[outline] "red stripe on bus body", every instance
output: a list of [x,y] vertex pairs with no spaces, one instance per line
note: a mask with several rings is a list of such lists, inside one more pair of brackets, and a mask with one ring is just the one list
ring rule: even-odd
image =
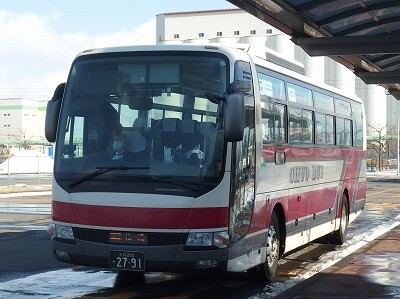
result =
[[53,201],[52,206],[52,217],[54,221],[73,223],[80,225],[112,227],[129,228],[158,229],[194,229],[228,227],[228,207],[198,208],[148,208],[126,207],[104,206],[77,204]]

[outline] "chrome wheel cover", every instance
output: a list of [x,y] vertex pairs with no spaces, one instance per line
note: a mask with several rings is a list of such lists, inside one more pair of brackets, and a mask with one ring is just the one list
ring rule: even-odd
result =
[[279,256],[279,239],[274,227],[272,226],[271,226],[268,231],[267,242],[267,258],[266,260],[269,267],[273,267],[274,263],[278,260]]

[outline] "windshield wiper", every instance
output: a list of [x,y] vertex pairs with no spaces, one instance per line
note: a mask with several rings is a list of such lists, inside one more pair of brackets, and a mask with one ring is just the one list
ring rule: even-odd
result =
[[148,176],[120,176],[124,178],[133,179],[138,181],[149,182],[158,182],[165,183],[181,187],[187,188],[193,191],[199,191],[200,188],[198,184],[192,184],[181,182],[176,181],[176,178],[171,176],[152,176],[146,175]]
[[148,169],[150,168],[145,166],[141,167],[130,167],[121,165],[119,166],[105,166],[97,167],[96,166],[97,170],[82,177],[77,179],[68,185],[72,188],[82,183],[83,182],[87,181],[100,175],[108,172],[114,170],[121,170],[140,169]]

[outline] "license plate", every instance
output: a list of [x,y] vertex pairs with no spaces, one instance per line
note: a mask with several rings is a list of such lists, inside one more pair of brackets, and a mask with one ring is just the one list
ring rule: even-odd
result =
[[145,267],[144,268],[145,265],[144,252],[120,251],[110,251],[110,267],[116,269],[121,270],[140,271],[144,271]]

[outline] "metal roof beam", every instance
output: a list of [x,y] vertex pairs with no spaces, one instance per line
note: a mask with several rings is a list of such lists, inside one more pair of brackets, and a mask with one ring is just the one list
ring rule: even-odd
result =
[[389,34],[370,36],[349,36],[331,37],[309,38],[292,38],[293,42],[302,48],[311,56],[321,56],[344,55],[375,54],[383,54],[400,53],[400,34],[396,33]]
[[383,20],[376,21],[376,20],[357,26],[352,27],[346,30],[338,31],[335,35],[339,37],[340,36],[344,36],[358,33],[358,32],[369,29],[374,27],[387,25],[394,24],[398,23],[399,19],[398,17],[395,17],[391,18],[387,18]]
[[398,5],[397,1],[392,1],[394,2],[389,2],[381,3],[370,5],[366,7],[360,7],[341,13],[339,13],[321,20],[315,22],[320,26],[324,26],[328,24],[342,20],[346,18],[358,15],[363,13],[376,11],[377,10],[388,9],[397,7]]
[[388,93],[390,94],[398,100],[400,100],[400,90],[388,89]]
[[393,84],[400,83],[400,72],[398,71],[386,71],[382,72],[355,72],[355,75],[359,77],[361,79],[367,84]]

